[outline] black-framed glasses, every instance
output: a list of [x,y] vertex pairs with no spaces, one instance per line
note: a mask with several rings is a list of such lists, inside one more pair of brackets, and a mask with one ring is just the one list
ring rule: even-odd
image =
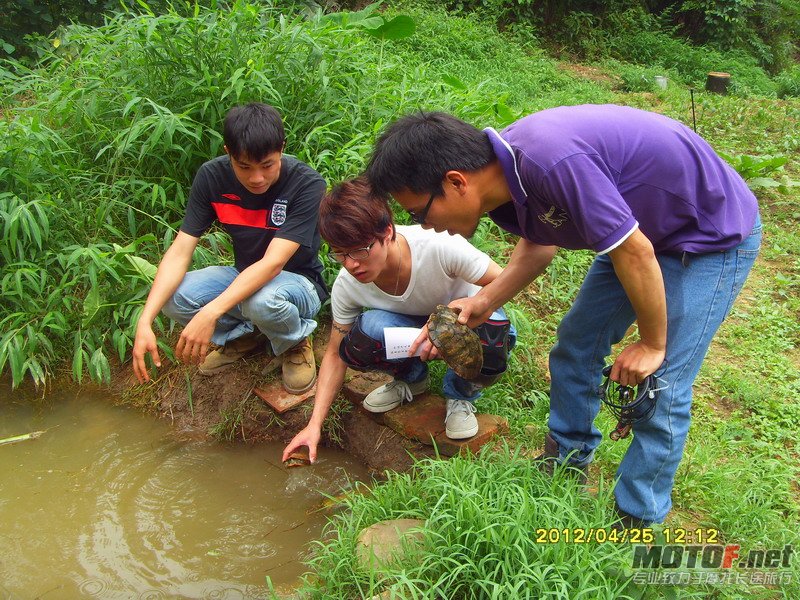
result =
[[407,209],[407,211],[410,216],[412,222],[416,224],[423,225],[425,221],[433,200],[437,192],[433,192],[430,197],[422,211],[418,213]]
[[347,257],[351,258],[353,260],[359,261],[367,259],[369,256],[371,249],[378,240],[376,238],[372,243],[365,247],[352,250],[348,252],[339,252],[331,251],[327,254],[330,258],[340,263],[344,263]]

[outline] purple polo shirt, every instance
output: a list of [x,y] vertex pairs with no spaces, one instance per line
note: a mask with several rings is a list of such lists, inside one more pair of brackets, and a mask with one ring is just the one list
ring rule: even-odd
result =
[[488,213],[499,226],[535,243],[574,249],[590,249],[602,254],[614,249],[639,227],[658,252],[680,252],[703,253],[731,249],[751,233],[758,212],[757,201],[741,177],[699,136],[678,121],[655,113],[614,105],[584,105],[543,110],[517,121],[498,134],[493,128],[486,129],[511,191],[513,200]]

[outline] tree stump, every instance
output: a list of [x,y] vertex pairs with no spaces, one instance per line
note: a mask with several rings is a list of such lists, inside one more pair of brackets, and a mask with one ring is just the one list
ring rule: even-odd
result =
[[707,79],[705,89],[710,92],[719,94],[726,95],[731,76],[729,73],[719,72],[709,72]]

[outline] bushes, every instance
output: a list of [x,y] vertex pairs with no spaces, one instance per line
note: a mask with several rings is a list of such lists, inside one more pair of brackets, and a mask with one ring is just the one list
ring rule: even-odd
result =
[[491,0],[487,3],[468,0],[452,0],[445,5],[450,9],[481,12],[489,15],[499,26],[513,29],[518,25],[533,29],[554,48],[562,47],[585,58],[607,57],[606,46],[616,37],[614,22],[620,14],[638,13],[639,24],[626,33],[636,35],[643,32],[661,33],[681,39],[690,38],[694,45],[705,46],[721,52],[736,51],[750,56],[757,65],[775,72],[790,63],[800,34],[800,6],[789,0],[657,0],[642,2],[635,0],[615,0],[611,2],[599,2],[595,0]]
[[791,96],[792,97],[800,97],[800,66],[796,65],[780,73],[775,79],[777,86],[777,90],[778,96],[782,98]]
[[[171,11],[161,16],[119,15],[98,28],[76,25],[65,29],[60,43],[34,70],[16,62],[0,72],[5,120],[0,121],[0,226],[5,234],[0,242],[0,275],[2,318],[0,322],[0,372],[10,369],[15,386],[26,376],[38,383],[46,381],[62,359],[70,358],[77,380],[87,372],[95,379],[108,379],[110,352],[123,359],[130,348],[135,324],[156,263],[173,238],[183,211],[185,193],[199,164],[221,152],[220,121],[230,105],[256,100],[271,102],[282,112],[287,122],[288,150],[318,167],[330,180],[342,178],[359,168],[376,123],[391,116],[397,104],[375,73],[378,47],[354,28],[282,16],[275,10],[241,2],[231,12],[203,10],[188,18]],[[196,256],[196,263],[218,262],[227,242],[218,235],[210,235]],[[359,61],[345,60],[343,52],[359,51],[367,57]],[[373,101],[363,102],[354,89]]]
[[[71,362],[74,377],[109,378],[111,353],[124,360],[130,349],[135,324],[157,262],[174,237],[184,210],[185,194],[200,163],[221,153],[220,122],[230,106],[256,100],[271,103],[283,114],[287,132],[287,151],[314,166],[332,183],[359,172],[378,129],[393,117],[419,108],[448,110],[494,126],[511,116],[467,74],[461,90],[444,84],[439,73],[422,68],[423,57],[385,51],[392,42],[369,37],[358,21],[293,15],[262,4],[238,2],[229,10],[198,10],[188,17],[171,10],[161,15],[117,15],[100,27],[69,25],[35,68],[13,61],[0,68],[0,111],[0,227],[5,232],[0,242],[0,372],[10,369],[15,386],[26,376],[43,384],[62,361]],[[223,235],[207,235],[195,256],[195,266],[224,262],[228,241]]]

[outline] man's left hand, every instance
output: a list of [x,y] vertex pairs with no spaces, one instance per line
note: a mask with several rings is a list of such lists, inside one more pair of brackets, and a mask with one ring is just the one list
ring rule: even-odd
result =
[[205,308],[200,310],[184,328],[177,343],[175,352],[177,359],[190,364],[200,364],[205,360],[214,330],[218,319]]
[[634,387],[641,383],[648,376],[656,372],[662,366],[665,356],[665,350],[651,348],[640,340],[626,347],[615,360],[609,378],[621,385]]

